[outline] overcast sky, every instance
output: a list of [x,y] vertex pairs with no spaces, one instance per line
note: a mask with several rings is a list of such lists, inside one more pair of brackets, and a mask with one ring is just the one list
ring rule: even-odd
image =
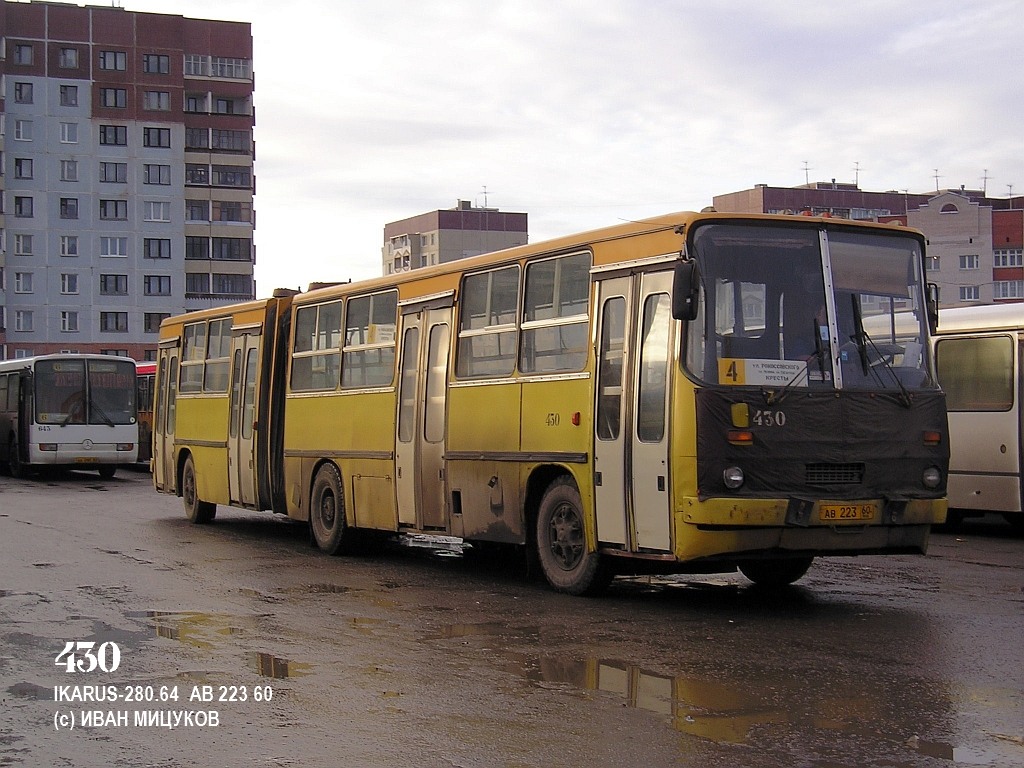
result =
[[816,180],[859,181],[862,190],[920,192],[963,185],[1000,197],[1024,191],[1024,0],[863,2],[687,2],[683,0],[444,0],[216,0],[119,0],[124,9],[251,22],[255,47],[257,296],[319,280],[359,279],[378,275],[385,223],[466,201],[529,214],[530,242],[628,220],[711,205],[712,196],[765,184],[789,187]]

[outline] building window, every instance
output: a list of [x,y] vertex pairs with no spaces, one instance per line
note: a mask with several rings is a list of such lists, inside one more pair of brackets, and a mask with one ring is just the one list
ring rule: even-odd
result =
[[15,158],[15,178],[20,179],[33,179],[33,160],[30,158]]
[[157,258],[171,258],[171,240],[159,238],[144,238],[143,242],[144,248],[144,258],[148,258],[152,259]]
[[188,113],[202,113],[206,112],[206,95],[186,95],[185,100],[185,106],[184,111]]
[[960,301],[976,301],[980,300],[980,290],[979,286],[961,286],[959,289],[959,293]]
[[1017,299],[1024,298],[1024,280],[1012,280],[1008,281],[996,281],[994,284],[994,299]]
[[925,267],[926,271],[938,271],[940,268],[940,258],[936,255],[927,255],[925,258]]
[[160,325],[164,319],[170,318],[170,313],[144,313],[144,333],[158,333]]
[[20,82],[16,82],[14,90],[14,103],[29,104],[33,103],[33,87],[32,83]]
[[144,165],[144,184],[167,185],[171,185],[170,174],[170,165],[149,164]]
[[127,163],[111,162],[100,162],[100,182],[109,183],[127,183]]
[[102,88],[100,91],[100,102],[103,107],[112,108],[126,108],[127,104],[127,93],[126,89],[116,88]]
[[60,160],[60,171],[61,181],[72,182],[78,182],[78,175],[77,170],[78,164],[78,160]]
[[79,218],[78,200],[77,198],[60,198],[60,218],[65,219],[75,219]]
[[128,254],[128,241],[127,237],[117,237],[105,236],[100,238],[100,257],[126,257]]
[[1019,248],[1015,249],[1002,249],[994,251],[994,263],[995,267],[1018,267],[1024,265],[1024,249]]
[[21,218],[31,218],[34,216],[33,207],[33,198],[30,196],[17,196],[14,198],[15,208],[15,216]]
[[60,238],[60,255],[63,257],[77,257],[78,253],[78,236],[72,235],[62,235]]
[[78,311],[61,311],[61,332],[76,332],[79,330],[78,323]]
[[169,55],[144,54],[143,57],[143,72],[149,74],[169,74]]
[[171,295],[171,280],[170,276],[164,275],[144,275],[144,295],[158,295],[167,296]]
[[975,270],[979,268],[979,255],[959,255],[959,270]]
[[14,139],[20,141],[31,141],[33,134],[33,124],[31,120],[15,120],[15,126]]
[[170,222],[170,203],[158,201],[144,201],[144,221],[166,222]]
[[60,143],[78,144],[78,124],[71,122],[63,122],[60,124],[61,136]]
[[220,114],[235,114],[235,103],[233,99],[220,98],[215,99],[215,113]]
[[211,148],[228,152],[245,152],[249,150],[249,133],[245,131],[218,129],[211,129]]
[[241,188],[251,188],[251,169],[244,166],[235,166],[213,165],[213,185],[217,186]]
[[15,293],[33,293],[33,272],[15,272]]
[[191,221],[209,221],[209,201],[186,199],[185,204],[185,208],[186,220]]
[[186,54],[184,60],[184,74],[187,76],[191,75],[206,76],[208,73],[208,66],[207,68],[208,57],[196,54]]
[[100,199],[100,219],[105,220],[127,220],[127,200],[104,200]]
[[111,71],[126,71],[127,54],[123,51],[101,51],[99,54],[99,69]]
[[246,238],[226,238],[214,237],[213,241],[212,258],[216,260],[245,261],[251,261],[251,241]]
[[125,312],[100,312],[100,330],[104,332],[128,332],[128,314]]
[[79,65],[78,58],[78,50],[75,48],[61,48],[59,54],[58,65],[60,68],[73,69],[77,69]]
[[171,145],[171,131],[167,128],[158,128],[146,127],[143,132],[143,140],[144,146],[149,147],[169,148]]
[[186,296],[199,294],[200,295],[209,294],[209,274],[203,273],[186,273],[186,287],[185,285]]
[[210,76],[217,77],[235,79],[249,79],[250,65],[249,60],[245,59],[222,57],[212,57]]
[[75,273],[61,273],[61,293],[65,295],[75,295],[79,293],[78,284],[78,275]]
[[128,295],[128,276],[124,274],[100,274],[100,291],[101,295]]
[[127,146],[127,126],[104,125],[100,125],[100,145],[106,145]]
[[59,89],[59,100],[60,106],[73,107],[78,106],[78,86],[70,85],[61,85]]
[[940,213],[945,214],[959,214],[959,208],[953,203],[945,203],[940,210]]
[[209,167],[205,165],[193,164],[186,164],[185,175],[185,182],[189,185],[202,185],[204,186],[209,184]]
[[186,246],[185,259],[201,259],[208,260],[210,257],[210,243],[208,238],[204,237],[186,236]]
[[213,201],[213,221],[230,222],[251,222],[251,204],[247,202],[233,201]]
[[157,91],[146,91],[143,95],[143,108],[147,110],[160,111],[170,111],[170,96],[169,92]]
[[33,64],[33,46],[30,44],[17,44],[14,48],[14,64],[19,65],[29,65]]
[[29,234],[15,234],[14,239],[14,251],[15,255],[24,256],[29,256],[33,254],[33,235]]
[[252,279],[247,275],[225,274],[219,274],[215,273],[212,277],[213,293],[214,295],[245,299],[252,298]]
[[33,312],[30,310],[17,310],[15,313],[15,330],[21,332],[33,331]]
[[209,149],[210,145],[209,130],[205,128],[186,128],[185,137],[186,149]]

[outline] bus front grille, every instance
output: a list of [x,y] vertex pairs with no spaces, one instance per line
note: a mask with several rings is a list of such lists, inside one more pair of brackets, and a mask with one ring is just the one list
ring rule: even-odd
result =
[[810,463],[805,465],[805,484],[812,485],[859,484],[863,482],[865,467],[864,463]]

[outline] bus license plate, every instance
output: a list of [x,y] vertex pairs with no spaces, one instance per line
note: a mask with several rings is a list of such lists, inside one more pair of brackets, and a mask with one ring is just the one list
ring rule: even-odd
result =
[[874,521],[878,515],[878,508],[877,503],[866,503],[824,504],[819,504],[819,521],[827,523],[846,523],[869,522]]

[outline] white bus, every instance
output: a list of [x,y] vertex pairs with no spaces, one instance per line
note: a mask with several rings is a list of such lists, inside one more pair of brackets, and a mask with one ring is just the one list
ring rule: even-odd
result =
[[138,435],[135,362],[129,358],[81,354],[55,354],[43,356],[0,361],[0,462],[6,462],[12,476],[24,476],[34,468],[46,466],[97,470],[103,478],[113,478],[118,465],[136,463],[138,452]]
[[1024,379],[1021,374],[1022,349],[1024,345],[1024,303],[941,309],[935,346],[939,384],[946,392],[951,453],[948,492],[950,521],[987,512],[1001,513],[1016,527],[1024,527],[1024,507],[1022,503],[1022,417],[1021,398]]

